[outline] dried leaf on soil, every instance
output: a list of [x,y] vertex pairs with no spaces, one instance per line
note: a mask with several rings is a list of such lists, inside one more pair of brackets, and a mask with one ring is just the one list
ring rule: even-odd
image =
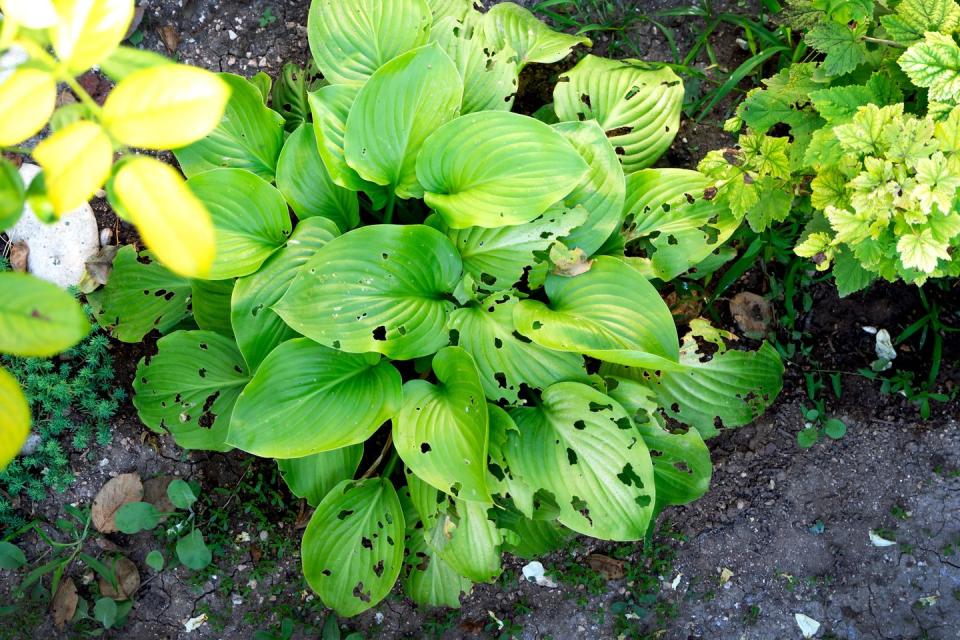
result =
[[72,578],[66,577],[60,584],[55,594],[51,603],[51,608],[54,624],[56,628],[62,630],[67,622],[71,620],[74,616],[78,605],[79,599],[76,586]]
[[29,251],[29,246],[22,240],[17,242],[13,242],[10,246],[9,262],[12,270],[17,272],[24,273],[27,271]]
[[118,588],[116,590],[102,575],[99,580],[100,591],[103,596],[111,598],[115,600],[126,600],[131,598],[140,587],[140,577],[139,572],[135,564],[127,558],[121,556],[111,563],[111,569],[114,571],[117,581]]
[[92,507],[92,521],[97,530],[104,533],[109,533],[118,531],[115,520],[116,511],[126,503],[140,501],[144,493],[144,488],[139,475],[135,473],[121,474],[107,482],[100,490],[94,499]]
[[167,25],[158,29],[158,33],[170,55],[174,55],[179,46],[180,40],[180,35],[174,26],[170,25]]
[[[167,489],[170,484],[175,478],[172,476],[160,476],[144,481],[143,486],[144,487],[143,500],[153,505],[159,511],[163,513],[171,513],[175,511],[175,506],[171,503],[167,494]],[[163,516],[159,522],[164,522],[169,516]]]
[[586,556],[586,560],[589,566],[595,571],[599,573],[607,580],[617,580],[622,579],[625,575],[625,562],[602,554],[593,553]]
[[112,272],[113,262],[116,255],[120,247],[117,245],[108,245],[101,248],[96,255],[89,259],[86,263],[87,272],[93,280],[100,285],[106,285]]
[[732,298],[729,305],[731,314],[741,332],[748,337],[754,339],[761,339],[765,337],[772,322],[773,316],[772,306],[765,298],[750,292],[741,292]]

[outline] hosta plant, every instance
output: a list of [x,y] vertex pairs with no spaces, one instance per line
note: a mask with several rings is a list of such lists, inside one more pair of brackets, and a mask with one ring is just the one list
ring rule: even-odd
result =
[[504,3],[481,15],[465,0],[323,0],[312,4],[307,31],[320,79],[311,71],[288,67],[270,92],[236,76],[222,75],[233,91],[223,121],[208,137],[176,152],[190,189],[211,213],[217,253],[206,281],[178,276],[132,246],[119,251],[109,286],[93,295],[100,322],[122,340],[136,341],[154,328],[164,335],[136,372],[134,401],[144,423],[188,448],[243,451],[276,460],[292,492],[316,507],[301,543],[305,578],[326,604],[346,616],[365,611],[387,595],[399,578],[406,593],[419,603],[456,606],[462,592],[499,575],[501,551],[532,557],[555,547],[573,532],[610,540],[641,540],[661,509],[698,498],[710,484],[711,464],[704,438],[748,422],[768,406],[780,389],[782,365],[768,344],[753,352],[727,349],[732,336],[695,320],[681,344],[672,316],[651,280],[688,270],[713,254],[739,221],[703,195],[709,180],[697,172],[650,168],[677,132],[683,86],[668,68],[587,56],[562,76],[540,120],[511,111],[522,67],[562,59],[584,39],[553,32],[517,5]]
[[[0,0],[0,152],[32,158],[43,170],[26,186],[14,164],[0,154],[0,231],[12,228],[27,204],[40,219],[51,223],[80,206],[105,185],[117,215],[136,225],[144,241],[170,269],[186,276],[206,276],[213,258],[214,237],[209,215],[176,170],[152,157],[135,153],[134,149],[159,150],[184,146],[206,136],[219,122],[229,95],[229,86],[211,72],[174,63],[158,55],[120,46],[134,15],[134,0]],[[69,349],[88,333],[90,325],[78,303],[67,293],[28,274],[0,272],[0,352],[27,357],[50,357]],[[30,430],[29,406],[15,380],[0,367],[0,469],[16,455]],[[76,78],[94,65],[118,83],[101,106],[86,92]],[[58,85],[65,85],[77,100],[58,107]],[[48,126],[50,134],[32,147],[26,144]]]
[[[960,49],[955,39],[960,30],[960,6],[953,0],[902,0],[882,15],[871,3],[794,3],[793,25],[807,30],[806,43],[823,54],[822,61],[795,64],[763,82],[766,86],[751,91],[738,107],[731,128],[749,127],[736,150],[711,152],[699,168],[714,180],[719,199],[758,229],[785,218],[792,208],[809,219],[795,252],[813,260],[818,270],[832,269],[842,295],[864,288],[876,278],[922,284],[930,278],[960,276],[960,214],[956,203],[960,180],[960,88],[957,78]],[[776,127],[788,127],[791,138],[770,135]]]

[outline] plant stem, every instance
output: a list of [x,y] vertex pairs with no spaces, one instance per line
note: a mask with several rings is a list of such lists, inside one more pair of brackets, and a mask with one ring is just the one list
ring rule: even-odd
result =
[[399,459],[399,456],[395,448],[391,451],[391,456],[386,465],[381,475],[387,478],[391,475]]
[[383,224],[389,224],[392,222],[395,206],[396,197],[395,192],[391,191],[385,210],[383,218]]
[[899,42],[887,39],[877,38],[868,36],[864,36],[862,39],[867,42],[900,48],[907,48],[906,45]]
[[379,466],[388,451],[392,445],[392,429],[388,434],[385,443],[378,456],[360,478],[362,480],[366,479],[372,476]]
[[32,149],[24,146],[11,146],[9,147],[2,147],[1,151],[5,153],[9,153],[23,155],[28,155],[28,156],[32,154]]

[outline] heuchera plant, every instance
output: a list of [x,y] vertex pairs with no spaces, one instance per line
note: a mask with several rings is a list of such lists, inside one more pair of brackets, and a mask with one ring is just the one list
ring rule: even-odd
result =
[[468,0],[324,0],[313,3],[307,28],[317,72],[287,66],[276,86],[222,74],[232,93],[222,122],[208,137],[176,152],[190,189],[211,213],[217,249],[207,280],[183,278],[128,246],[119,252],[109,286],[91,296],[100,322],[122,340],[137,341],[154,328],[164,333],[194,322],[199,329],[174,331],[158,340],[158,353],[141,361],[134,384],[136,406],[144,423],[186,447],[224,451],[234,447],[277,461],[292,491],[316,507],[302,541],[305,578],[326,604],[344,616],[360,613],[386,597],[399,577],[407,594],[421,604],[458,606],[460,594],[499,575],[502,550],[529,557],[558,546],[571,531],[610,540],[641,540],[661,509],[697,499],[709,485],[711,464],[704,438],[753,420],[781,389],[782,362],[768,344],[753,352],[726,349],[732,336],[696,319],[681,345],[671,313],[649,279],[668,279],[709,259],[740,221],[704,194],[710,180],[695,171],[650,168],[675,137],[684,87],[667,67],[587,56],[559,79],[552,104],[533,117],[511,112],[522,67],[559,61],[586,39],[553,32],[521,7],[506,2],[481,15]]
[[[960,84],[957,80],[960,51],[954,37],[960,30],[960,6],[953,0],[902,0],[881,16],[872,2],[794,2],[791,23],[807,31],[806,42],[824,56],[822,61],[793,64],[747,95],[729,125],[734,131],[747,124],[748,132],[740,137],[740,149],[710,152],[699,169],[715,180],[719,200],[746,217],[757,231],[786,217],[792,206],[809,220],[795,253],[813,259],[818,270],[832,269],[842,296],[865,287],[876,278],[922,284],[930,278],[960,276],[960,216],[956,203],[960,177]],[[791,138],[765,135],[786,124]]]

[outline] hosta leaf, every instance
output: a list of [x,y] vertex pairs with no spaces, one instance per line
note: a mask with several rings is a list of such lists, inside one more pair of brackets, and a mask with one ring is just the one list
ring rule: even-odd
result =
[[449,240],[435,229],[421,225],[374,225],[354,230],[329,242],[302,270],[283,297],[273,308],[294,330],[324,345],[354,353],[377,352],[399,361],[432,354],[449,341],[444,328],[448,314],[454,305],[447,297],[454,290],[462,272],[461,260]]
[[256,271],[264,261],[285,243],[291,231],[291,222],[286,203],[279,191],[267,182],[248,171],[237,169],[219,169],[205,172],[188,179],[187,185],[207,208],[214,226],[216,241],[216,254],[208,276],[211,280],[247,275]]
[[291,492],[298,497],[305,498],[310,505],[316,507],[335,485],[344,480],[352,479],[359,467],[363,453],[363,445],[357,444],[300,458],[276,460],[283,478]]
[[911,43],[923,39],[926,32],[935,31],[946,34],[956,31],[960,24],[960,6],[953,0],[904,0],[896,5],[896,14],[880,16],[880,21],[890,38],[905,43]]
[[589,214],[588,219],[565,238],[564,243],[571,248],[580,248],[588,255],[592,255],[621,224],[623,217],[623,208],[626,190],[623,168],[614,149],[603,130],[596,121],[566,122],[555,124],[554,128],[570,141],[591,169],[578,186],[563,199],[564,204],[569,207],[582,206]]
[[504,539],[503,550],[516,556],[529,560],[541,557],[564,546],[571,536],[571,532],[552,520],[536,520],[528,518],[517,512],[499,509],[496,512],[497,525],[513,534]]
[[56,0],[55,5],[57,20],[55,25],[50,28],[49,35],[58,58],[73,75],[78,75],[106,58],[123,40],[134,14],[133,4],[128,0]]
[[38,133],[46,125],[54,110],[57,98],[57,82],[52,74],[44,70],[27,67],[20,67],[0,81],[0,111],[5,115],[0,125],[0,145],[7,146],[17,145]]
[[537,408],[514,408],[510,413],[519,430],[509,432],[506,454],[512,473],[531,486],[550,491],[560,508],[559,521],[574,531],[602,539],[633,540],[643,537],[653,514],[655,497],[654,472],[650,456],[632,421],[621,406],[607,395],[581,383],[565,382],[547,387]]
[[232,411],[237,398],[249,379],[242,357],[232,339],[210,331],[177,331],[157,341],[158,355],[142,359],[138,366],[133,386],[135,394],[133,402],[143,423],[154,431],[171,433],[179,447],[227,452],[231,448],[225,441]]
[[185,175],[191,177],[205,171],[225,167],[245,169],[267,180],[273,180],[279,155],[283,145],[284,120],[281,115],[265,106],[262,96],[255,86],[240,76],[221,72],[220,77],[230,88],[230,97],[219,125],[204,138],[187,146],[173,151]]
[[652,165],[671,144],[678,130],[684,90],[681,80],[669,67],[633,60],[612,60],[588,55],[571,70],[561,76],[554,90],[554,107],[561,121],[596,120],[605,132],[620,159],[627,174]]
[[588,166],[569,142],[548,126],[532,118],[515,113],[487,111],[459,117],[443,126],[428,138],[417,161],[417,175],[426,192],[425,199],[428,205],[439,213],[451,228],[462,228],[471,226],[492,227],[520,224],[534,219],[575,187],[587,172]]
[[489,429],[489,437],[488,484],[493,492],[505,498],[509,497],[517,508],[526,518],[553,519],[559,514],[559,509],[552,501],[545,509],[540,499],[547,497],[544,493],[529,485],[512,472],[506,451],[511,432],[518,432],[517,425],[506,411],[496,404],[488,403]]
[[459,574],[475,582],[490,582],[499,575],[501,570],[500,549],[502,539],[497,525],[488,518],[488,511],[493,505],[467,500],[455,500],[456,514],[445,513],[440,522],[443,546],[436,545],[441,557]]
[[326,218],[316,217],[301,221],[294,230],[286,246],[270,257],[256,273],[239,279],[235,285],[231,307],[231,323],[241,352],[251,370],[256,370],[260,363],[274,347],[296,335],[271,308],[285,293],[301,268],[319,249],[339,234],[333,222]]
[[314,60],[326,79],[335,84],[361,84],[384,64],[407,51],[426,43],[432,20],[431,11],[425,0],[327,0],[311,4],[307,27],[309,44]]
[[914,44],[901,55],[898,61],[900,66],[916,86],[928,88],[929,99],[953,102],[960,100],[960,49],[951,35],[928,32],[924,41]]
[[619,259],[607,256],[598,256],[588,271],[573,278],[551,274],[547,278],[545,286],[550,305],[529,299],[519,302],[514,309],[514,323],[520,334],[547,348],[584,354],[604,361],[643,366],[675,368],[678,357],[677,335],[671,314],[654,287],[637,271]]
[[407,554],[404,560],[404,573],[402,577],[404,592],[417,604],[425,606],[459,608],[461,593],[469,593],[472,587],[471,581],[457,573],[426,541],[425,535],[443,535],[435,530],[440,525],[435,525],[433,532],[416,528],[408,529],[406,541]]
[[299,337],[279,345],[263,360],[252,379],[238,399],[234,409],[227,441],[235,447],[262,457],[296,458],[363,442],[400,407],[402,381],[399,372],[386,360],[375,354],[355,354],[338,351]]
[[560,61],[568,55],[575,46],[582,44],[588,47],[592,45],[590,39],[583,36],[575,36],[552,30],[528,10],[512,2],[502,2],[491,8],[484,17],[482,25],[486,39],[498,49],[503,49],[506,45],[515,51],[521,69],[529,63],[551,63]]
[[431,41],[437,42],[454,62],[463,81],[464,88],[461,112],[465,114],[478,111],[491,110],[509,111],[512,107],[518,86],[518,68],[513,52],[509,48],[496,50],[484,40],[480,29],[462,23],[457,18],[447,17],[435,23],[431,31]]
[[346,161],[363,179],[387,187],[401,198],[421,198],[424,193],[416,175],[416,160],[425,139],[439,127],[455,117],[463,96],[463,84],[455,65],[438,45],[431,44],[404,53],[386,63],[371,76],[358,94],[348,115],[344,143]]
[[374,209],[381,209],[386,202],[387,192],[385,187],[363,180],[356,171],[347,164],[344,147],[344,142],[348,115],[361,87],[357,85],[329,85],[310,93],[308,99],[313,116],[313,126],[320,156],[331,178],[335,184],[354,191],[365,191],[372,201]]
[[631,263],[651,277],[669,281],[703,261],[728,240],[740,224],[740,220],[728,207],[704,197],[705,190],[712,182],[701,173],[689,169],[644,169],[627,177],[627,198],[624,210],[632,222],[629,234],[631,238],[639,239],[647,257],[629,259]]
[[538,254],[546,252],[549,246],[586,220],[588,215],[584,207],[570,208],[560,206],[552,207],[539,217],[527,223],[492,228],[470,227],[459,229],[449,229],[439,216],[431,216],[425,223],[445,233],[460,253],[465,272],[471,275],[481,288],[493,291],[508,288],[520,280],[526,268],[531,267],[539,261]]
[[359,225],[359,208],[357,194],[333,182],[320,156],[312,124],[303,124],[288,136],[279,158],[276,179],[277,187],[300,220],[315,216],[331,219],[340,230],[349,230]]
[[234,279],[225,280],[191,280],[192,298],[192,308],[195,321],[200,329],[215,331],[228,337],[234,337],[231,322],[231,298],[234,287]]
[[822,64],[823,71],[829,76],[840,76],[852,71],[866,60],[867,49],[862,39],[866,32],[866,25],[857,25],[853,27],[835,22],[828,21],[815,26],[808,31],[804,39],[809,46],[826,55]]
[[81,340],[90,331],[90,323],[76,299],[69,293],[50,283],[28,274],[13,272],[1,272],[0,277],[0,289],[4,293],[0,297],[0,352],[19,356],[50,357],[68,349]]
[[146,334],[155,329],[162,334],[169,331],[190,315],[189,307],[192,293],[190,281],[167,270],[147,250],[138,254],[132,245],[127,245],[120,248],[113,262],[113,268],[108,284],[86,296],[92,306],[97,322],[115,338],[123,342],[140,342]]
[[544,388],[556,382],[571,380],[585,382],[587,377],[582,356],[576,353],[554,351],[531,342],[514,333],[513,310],[519,300],[508,294],[492,294],[477,305],[458,309],[449,316],[448,327],[458,333],[459,345],[472,355],[476,363],[485,394],[491,400],[497,402],[503,400],[512,404],[518,402],[518,392],[522,384],[535,388]]
[[318,505],[304,533],[301,548],[303,571],[309,585],[320,597],[324,604],[343,616],[355,615],[375,605],[388,594],[399,576],[404,556],[404,517],[396,491],[387,478],[372,478],[355,482],[346,479],[335,486]]
[[486,502],[492,501],[486,485],[486,468],[488,433],[488,416],[483,391],[475,363],[466,351],[458,347],[446,347],[438,352],[433,361],[433,370],[439,383],[435,385],[423,380],[408,381],[403,388],[403,404],[393,423],[394,444],[402,460],[418,477],[435,487],[462,499]]
[[0,407],[4,407],[0,417],[0,471],[4,468],[20,451],[30,432],[31,419],[29,405],[17,380],[4,369],[0,367]]
[[[277,82],[272,85],[272,90],[268,87],[264,95],[270,94],[273,108],[285,118],[285,131],[292,132],[302,125],[310,122],[311,116],[310,109],[307,97],[309,91],[326,84],[315,65],[309,62],[306,69],[295,63],[289,62],[284,64],[277,78]],[[268,81],[270,76],[265,76]]]
[[473,11],[473,0],[427,0],[433,19],[435,25],[447,17],[451,17],[458,20],[462,20]]

